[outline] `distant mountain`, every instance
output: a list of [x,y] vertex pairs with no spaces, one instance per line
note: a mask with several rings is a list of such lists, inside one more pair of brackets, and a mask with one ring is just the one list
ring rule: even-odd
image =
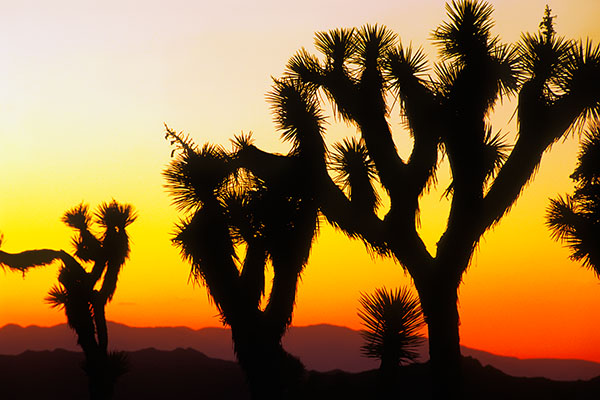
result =
[[[303,327],[291,327],[283,340],[284,347],[291,353],[299,357],[309,370],[322,371],[341,370],[354,373],[378,368],[378,361],[363,357],[360,352],[362,340],[358,331],[343,327],[328,325],[314,325]],[[116,323],[109,322],[110,347],[117,350],[134,351],[149,348],[160,350],[173,350],[179,348],[191,348],[203,353],[208,357],[231,361],[235,360],[232,347],[230,331],[224,328],[205,328],[196,330],[184,327],[136,328]],[[490,365],[510,375],[518,377],[544,377],[555,380],[587,380],[600,375],[600,363],[581,360],[543,359],[521,359],[496,355],[462,346],[462,354],[479,360],[483,365]],[[64,349],[72,351],[79,351],[74,333],[64,324],[51,327],[30,326],[25,328],[11,324],[0,328],[0,354],[15,355],[28,350],[45,350]],[[421,362],[428,359],[426,345],[421,348]]]

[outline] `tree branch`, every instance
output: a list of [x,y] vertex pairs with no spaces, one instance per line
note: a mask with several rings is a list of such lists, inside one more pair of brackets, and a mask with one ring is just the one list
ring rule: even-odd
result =
[[482,223],[479,227],[480,235],[499,221],[513,206],[523,189],[532,178],[540,163],[544,151],[567,132],[581,114],[585,111],[587,104],[574,94],[565,95],[553,103],[547,104],[539,93],[529,92],[530,88],[524,85],[520,95],[519,108],[520,127],[518,140],[506,162],[501,169],[484,199],[483,216]]
[[261,298],[264,293],[265,285],[265,266],[267,259],[267,255],[264,247],[255,241],[250,241],[246,240],[248,243],[242,271],[240,275],[240,286],[244,288],[249,306],[253,308],[258,308]]
[[41,249],[37,250],[29,250],[18,253],[8,253],[0,250],[0,266],[6,266],[11,269],[25,272],[30,268],[47,265],[58,259],[63,261],[67,258],[68,254],[63,251],[59,251],[47,249]]

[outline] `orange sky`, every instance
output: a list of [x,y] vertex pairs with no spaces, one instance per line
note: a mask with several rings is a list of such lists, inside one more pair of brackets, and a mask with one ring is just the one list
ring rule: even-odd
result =
[[[4,53],[0,69],[0,166],[3,188],[0,192],[0,231],[6,236],[1,249],[12,252],[41,247],[70,249],[71,231],[59,221],[64,211],[84,200],[93,206],[112,198],[135,205],[140,217],[129,229],[133,240],[131,259],[122,273],[114,300],[106,312],[110,319],[136,326],[186,325],[195,328],[220,324],[203,288],[187,284],[189,268],[168,241],[177,216],[164,189],[161,172],[169,161],[170,149],[163,136],[163,122],[191,134],[198,143],[209,141],[225,144],[235,133],[252,131],[259,146],[272,151],[287,151],[279,141],[265,97],[273,77],[281,74],[288,58],[303,45],[311,51],[314,31],[381,22],[399,34],[403,42],[423,46],[433,59],[434,51],[427,38],[444,17],[443,1],[308,1],[293,6],[281,1],[242,2],[230,0],[208,5],[193,1],[105,1],[94,6],[81,1],[60,0],[52,2],[4,2],[0,19],[0,47]],[[552,241],[543,223],[547,198],[572,190],[569,175],[575,163],[576,139],[557,144],[547,155],[536,178],[511,212],[493,232],[486,234],[460,289],[461,336],[463,345],[513,356],[579,358],[600,361],[600,283],[593,274],[568,260],[568,251]],[[329,323],[360,328],[356,314],[359,292],[411,282],[391,260],[372,260],[361,245],[324,226],[300,284],[294,325]],[[534,1],[495,1],[496,32],[506,41],[516,41],[522,31],[535,31],[548,2],[557,16],[557,31],[567,37],[600,39],[600,2],[594,0]],[[0,326],[8,323],[48,325],[64,322],[64,314],[48,307],[42,300],[56,279],[57,265],[22,275],[0,271]],[[440,192],[434,192],[423,200],[422,235],[432,249],[445,223],[448,202],[440,200]],[[516,104],[508,102],[492,118],[496,129],[513,135],[516,128],[511,116]],[[330,143],[356,131],[330,120],[327,139]],[[401,152],[408,153],[410,142],[396,117],[392,123]],[[440,187],[444,184],[443,165]]]

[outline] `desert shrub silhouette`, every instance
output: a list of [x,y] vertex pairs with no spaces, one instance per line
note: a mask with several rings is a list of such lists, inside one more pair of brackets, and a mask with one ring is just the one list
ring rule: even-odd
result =
[[415,361],[419,357],[418,348],[423,344],[424,339],[420,331],[424,326],[424,322],[418,298],[405,287],[389,290],[384,287],[377,289],[371,294],[363,293],[359,300],[361,307],[358,312],[363,328],[361,334],[365,342],[361,348],[362,352],[367,357],[381,360],[380,369],[388,374],[392,374],[404,363]]

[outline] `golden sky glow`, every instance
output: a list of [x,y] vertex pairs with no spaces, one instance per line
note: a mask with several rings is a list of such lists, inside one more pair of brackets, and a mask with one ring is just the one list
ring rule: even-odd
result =
[[[0,230],[5,236],[2,249],[11,253],[33,248],[71,249],[71,231],[59,221],[65,210],[83,201],[93,206],[112,198],[135,205],[140,217],[129,229],[133,242],[131,258],[121,275],[114,301],[107,308],[107,318],[136,326],[187,325],[195,328],[220,325],[204,289],[187,283],[189,267],[168,242],[177,216],[164,189],[161,172],[169,161],[170,147],[164,139],[163,121],[175,130],[188,132],[199,144],[207,141],[226,144],[235,133],[252,131],[259,147],[284,153],[288,148],[279,141],[265,97],[273,76],[280,76],[289,57],[303,46],[311,51],[314,31],[373,23],[384,24],[399,34],[402,42],[424,47],[432,61],[435,51],[428,39],[431,32],[444,18],[444,0],[347,1],[259,2],[229,1],[214,2],[180,1],[104,1],[92,6],[88,2],[59,0],[2,2],[0,18],[0,168],[2,176],[0,195]],[[461,336],[463,345],[513,356],[580,358],[600,361],[600,282],[593,274],[567,259],[568,251],[552,241],[543,223],[548,198],[571,190],[570,176],[578,147],[574,138],[558,143],[545,158],[536,178],[508,217],[483,239],[460,289]],[[411,282],[391,260],[372,260],[359,242],[352,242],[324,225],[299,288],[294,325],[329,323],[359,328],[356,309],[360,292]],[[508,42],[515,42],[522,31],[536,31],[547,2],[557,16],[557,32],[568,37],[600,39],[600,2],[593,0],[495,0],[495,32]],[[45,304],[43,298],[56,280],[57,265],[22,275],[0,271],[0,327],[8,323],[48,325],[64,322],[64,315]],[[437,190],[424,199],[421,231],[431,250],[445,225],[447,204]],[[514,102],[506,102],[492,119],[496,129],[515,135]],[[330,143],[356,131],[330,119],[327,138]],[[408,152],[409,141],[396,116],[391,122],[401,151]],[[443,165],[439,188],[444,188]]]

